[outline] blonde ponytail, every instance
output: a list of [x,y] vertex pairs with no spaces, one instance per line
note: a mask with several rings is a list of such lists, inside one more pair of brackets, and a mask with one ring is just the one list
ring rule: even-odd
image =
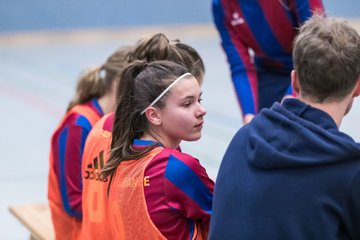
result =
[[76,93],[74,97],[69,104],[67,111],[76,105],[85,103],[89,101],[93,98],[99,98],[105,95],[111,88],[113,81],[119,79],[119,75],[124,67],[128,64],[128,60],[129,56],[133,49],[133,47],[125,46],[120,48],[116,51],[107,59],[106,63],[101,66],[88,68],[81,74],[76,87]]
[[101,67],[97,66],[98,67],[91,67],[83,71],[80,75],[78,82],[77,81],[76,93],[73,99],[69,104],[67,110],[68,111],[74,106],[79,104],[83,104],[89,101],[93,98],[95,97],[99,97],[103,95],[105,90],[105,83],[103,79],[102,79],[100,75]]

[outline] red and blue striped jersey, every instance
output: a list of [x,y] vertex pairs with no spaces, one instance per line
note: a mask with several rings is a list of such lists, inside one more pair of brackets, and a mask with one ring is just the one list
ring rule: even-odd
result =
[[[103,112],[97,100],[98,99],[93,99],[86,104],[80,105],[92,114],[88,116],[77,111],[73,111],[69,114],[67,114],[53,135],[51,141],[51,148],[52,162],[53,166],[50,166],[50,174],[54,174],[56,177],[62,204],[63,210],[69,215],[80,219],[82,216],[82,191],[81,168],[81,163],[85,141],[94,123],[100,119],[103,114]],[[54,183],[50,183],[49,186],[54,187]],[[53,191],[50,188],[49,191]]]
[[[243,114],[256,114],[258,110],[257,108],[258,94],[257,88],[258,82],[256,68],[267,69],[275,69],[278,71],[285,70],[290,72],[292,68],[292,43],[294,38],[297,33],[297,28],[315,12],[324,13],[323,5],[321,0],[213,0],[212,6],[214,22],[219,32],[222,42],[222,46],[226,54],[230,67],[233,83]],[[290,85],[287,94],[291,94],[291,89]]]
[[[212,210],[212,205],[214,182],[210,179],[205,170],[197,159],[176,149],[168,148],[164,148],[146,167],[144,176],[147,176],[148,184],[144,188],[145,197],[148,210],[150,217],[156,226],[167,239],[192,239],[194,234],[195,224],[200,224],[200,228],[204,231],[206,237],[209,227],[210,217]],[[134,144],[135,147],[147,146],[155,143],[150,141],[135,139]]]

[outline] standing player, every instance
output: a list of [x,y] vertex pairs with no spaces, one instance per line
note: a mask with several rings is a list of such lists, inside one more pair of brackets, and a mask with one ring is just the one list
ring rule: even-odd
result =
[[315,12],[323,13],[323,5],[321,0],[231,0],[213,0],[213,18],[222,40],[222,46],[227,56],[227,59],[230,66],[233,84],[242,110],[243,122],[248,123],[261,109],[270,107],[274,102],[279,101],[286,95],[292,95],[290,83],[290,73],[292,69],[292,55],[291,55],[293,39],[297,33],[297,28]]

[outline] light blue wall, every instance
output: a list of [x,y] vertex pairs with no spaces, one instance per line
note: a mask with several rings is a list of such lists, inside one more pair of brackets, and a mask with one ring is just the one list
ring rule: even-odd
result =
[[178,1],[170,0],[78,0],[13,0],[9,1],[5,0],[0,0],[0,31],[38,30],[59,29],[93,28],[96,27],[117,27],[137,25],[183,23],[202,23],[211,21],[210,8],[210,2],[207,0],[182,0]]
[[[114,27],[155,24],[198,23],[209,23],[212,21],[211,12],[211,0],[103,0],[8,0],[0,0],[0,32],[67,29]],[[360,17],[360,0],[323,0],[329,16],[333,15],[345,17]]]

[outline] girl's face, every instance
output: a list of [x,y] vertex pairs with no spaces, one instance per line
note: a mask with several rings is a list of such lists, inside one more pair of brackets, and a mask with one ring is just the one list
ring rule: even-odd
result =
[[166,100],[165,107],[162,109],[158,109],[159,117],[161,120],[160,131],[162,134],[162,138],[166,140],[167,144],[174,147],[180,144],[181,140],[192,141],[198,140],[201,136],[201,132],[203,125],[206,111],[202,105],[200,105],[202,92],[196,79],[192,76],[181,80],[172,87]]

